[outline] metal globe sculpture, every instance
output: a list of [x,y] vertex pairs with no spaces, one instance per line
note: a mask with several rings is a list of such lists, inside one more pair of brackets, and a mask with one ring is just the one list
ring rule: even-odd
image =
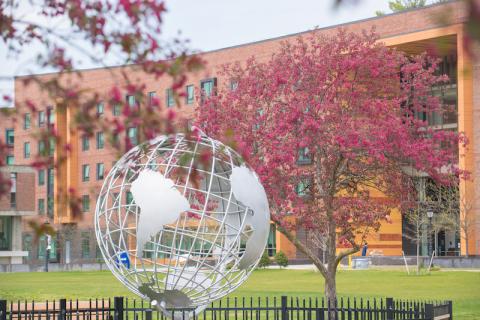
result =
[[270,215],[266,194],[256,175],[235,151],[219,142],[204,135],[192,136],[178,135],[161,136],[131,149],[113,166],[105,180],[98,198],[95,215],[95,227],[98,244],[107,265],[117,279],[134,292],[168,315],[173,315],[171,309],[188,308],[197,314],[211,302],[230,293],[246,280],[257,264],[265,248],[269,231]]

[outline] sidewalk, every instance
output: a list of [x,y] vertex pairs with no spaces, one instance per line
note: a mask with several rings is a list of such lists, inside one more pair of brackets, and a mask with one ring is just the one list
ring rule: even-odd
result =
[[[382,266],[376,266],[378,265],[371,266],[367,269],[352,269],[347,266],[340,265],[338,270],[343,270],[347,271],[349,270],[353,271],[366,270],[370,270],[393,271],[406,271],[405,267],[397,265],[391,266],[386,265]],[[301,264],[299,265],[289,265],[282,269],[295,270],[307,270],[318,271],[314,264]],[[461,271],[466,272],[480,272],[480,268],[475,269],[461,268],[440,268],[440,271],[447,272],[457,272]],[[272,265],[267,267],[267,269],[280,269],[280,267],[276,265]],[[414,271],[416,267],[415,265],[409,265],[410,272]],[[438,271],[431,271],[434,272],[438,272]]]

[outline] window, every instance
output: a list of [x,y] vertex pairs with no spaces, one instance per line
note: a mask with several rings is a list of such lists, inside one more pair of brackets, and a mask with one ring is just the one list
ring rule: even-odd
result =
[[104,115],[104,104],[103,102],[99,102],[96,107],[96,112],[99,117]]
[[311,179],[307,178],[302,178],[296,186],[296,192],[298,196],[303,197],[308,196],[310,191],[309,188],[310,190]]
[[173,92],[174,91],[170,88],[166,90],[166,101],[167,107],[171,107],[175,105],[175,101]]
[[231,91],[235,91],[238,87],[238,80],[231,80],[230,83],[230,89]]
[[55,113],[52,107],[48,107],[47,109],[48,123],[50,125],[54,124],[55,117]]
[[82,166],[82,181],[89,181],[90,173],[90,166],[87,164]]
[[310,164],[311,164],[312,160],[310,156],[308,147],[304,147],[306,148],[300,148],[298,152],[298,155],[297,164],[301,165]]
[[40,215],[44,215],[45,213],[45,200],[43,199],[38,199],[38,212]]
[[39,170],[38,173],[38,184],[39,186],[43,186],[45,183],[45,170]]
[[103,256],[102,255],[100,248],[98,245],[98,243],[94,242],[96,243],[95,246],[96,247],[95,250],[96,250],[95,253],[95,258],[100,259],[102,259],[102,260],[99,261],[103,261]]
[[126,196],[126,200],[127,204],[132,204],[133,202],[133,194],[129,191],[127,191]]
[[45,115],[45,111],[39,111],[38,116],[38,126],[41,127],[45,125],[46,118]]
[[30,129],[31,125],[31,117],[30,113],[26,113],[25,115],[24,113],[24,128],[25,130]]
[[113,193],[113,195],[112,202],[114,206],[119,205],[121,205],[116,203],[119,199],[119,193]]
[[104,133],[102,132],[97,132],[96,135],[96,145],[97,149],[103,149],[104,147]]
[[193,104],[194,100],[194,86],[192,85],[187,85],[186,88],[186,104]]
[[47,194],[49,195],[53,195],[54,183],[54,169],[50,168],[47,171]]
[[53,260],[56,259],[56,241],[53,237],[49,236],[41,235],[38,241],[38,257],[41,261],[41,259],[45,259],[46,253],[46,248],[48,244],[48,238],[50,238],[50,251],[49,260]]
[[0,216],[0,251],[7,251],[11,250],[12,232],[12,217],[10,216]]
[[275,256],[276,252],[276,228],[274,224],[270,224],[270,230],[268,238],[266,250],[267,250],[268,256],[272,257]]
[[131,144],[135,146],[138,142],[137,135],[137,128],[135,127],[130,127],[132,128],[128,128],[127,133],[128,138]]
[[156,92],[154,91],[148,93],[148,106],[153,107],[155,103],[154,103],[155,101],[154,100],[156,96]]
[[88,212],[90,209],[90,199],[89,195],[83,195],[82,198],[82,211],[84,212]]
[[205,97],[206,98],[216,94],[215,90],[216,90],[217,81],[216,78],[209,78],[211,79],[202,80],[200,84],[200,86],[202,93],[202,103]]
[[121,114],[121,110],[122,106],[119,104],[115,104],[113,107],[113,116],[120,116]]
[[10,195],[10,208],[12,209],[16,209],[16,194],[15,192],[11,192]]
[[115,146],[119,144],[119,133],[115,132],[112,135],[112,139],[111,141],[113,146]]
[[46,243],[46,239],[45,235],[43,235],[39,237],[38,242],[38,259],[45,259],[46,252],[46,248],[47,244]]
[[47,215],[52,218],[53,218],[54,204],[54,200],[52,195],[48,195],[47,198]]
[[13,146],[14,144],[14,129],[6,129],[6,144],[10,146]]
[[150,241],[144,245],[143,255],[145,259],[150,259],[152,258],[155,251],[154,245],[155,244]]
[[44,156],[45,154],[45,150],[46,150],[45,146],[45,142],[44,140],[40,140],[39,142],[38,140],[38,153],[40,156]]
[[134,95],[128,95],[126,96],[127,104],[129,107],[130,108],[136,108],[137,106],[136,100]]
[[103,180],[104,178],[104,164],[102,163],[97,163],[96,166],[96,179],[99,180]]
[[90,257],[90,240],[89,233],[85,232],[82,232],[82,234],[81,239],[82,237],[81,244],[82,258],[85,259],[89,259]]
[[23,237],[23,250],[28,252],[26,259],[29,260],[32,258],[32,247],[33,239],[31,234],[25,234]]
[[49,146],[48,155],[50,156],[54,156],[55,148],[55,139],[54,137],[50,137],[49,140]]
[[10,193],[10,207],[13,209],[17,208],[16,207],[16,191],[17,177],[17,173],[10,173],[11,188]]
[[14,165],[14,156],[12,155],[7,155],[6,158],[6,164],[9,165]]
[[25,142],[24,145],[24,158],[26,159],[30,158],[30,142]]
[[83,135],[82,138],[82,151],[88,151],[89,149],[89,137],[87,135]]

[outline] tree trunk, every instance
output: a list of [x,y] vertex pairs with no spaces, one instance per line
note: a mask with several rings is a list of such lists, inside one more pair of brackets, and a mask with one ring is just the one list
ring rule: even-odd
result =
[[327,276],[326,278],[325,276],[325,293],[327,300],[327,307],[331,310],[328,315],[328,319],[331,320],[336,320],[337,318],[337,313],[335,308],[336,304],[336,299],[337,295],[336,288],[336,272],[334,271],[333,273],[329,272]]
[[417,238],[416,245],[416,257],[417,263],[416,272],[418,276],[420,271],[420,267],[419,252],[420,242]]
[[465,243],[465,255],[468,259],[469,253],[469,246],[468,241],[469,239],[468,234],[468,230],[466,230],[465,233],[465,239],[464,237]]

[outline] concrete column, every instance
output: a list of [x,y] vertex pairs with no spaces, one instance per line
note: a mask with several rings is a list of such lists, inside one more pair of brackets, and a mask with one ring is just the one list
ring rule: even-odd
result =
[[22,251],[22,220],[21,222],[22,217],[20,216],[13,216],[12,219],[12,245],[11,250],[14,251]]
[[[474,96],[474,81],[476,82],[480,79],[474,75],[476,74],[478,61],[472,60],[464,45],[464,41],[465,31],[463,26],[459,31],[457,35],[458,73],[458,131],[465,134],[469,140],[469,144],[466,148],[461,145],[459,147],[459,162],[460,168],[467,170],[471,173],[472,179],[460,182],[461,209],[461,218],[470,220],[472,224],[468,231],[468,254],[480,254],[477,242],[480,236],[480,226],[477,225],[480,220],[480,198],[477,193],[480,192],[480,171],[478,170],[480,162],[480,154],[477,146],[480,136],[480,123],[473,120],[480,115],[480,98],[477,92]],[[461,230],[461,254],[466,255],[466,243],[465,230]]]

